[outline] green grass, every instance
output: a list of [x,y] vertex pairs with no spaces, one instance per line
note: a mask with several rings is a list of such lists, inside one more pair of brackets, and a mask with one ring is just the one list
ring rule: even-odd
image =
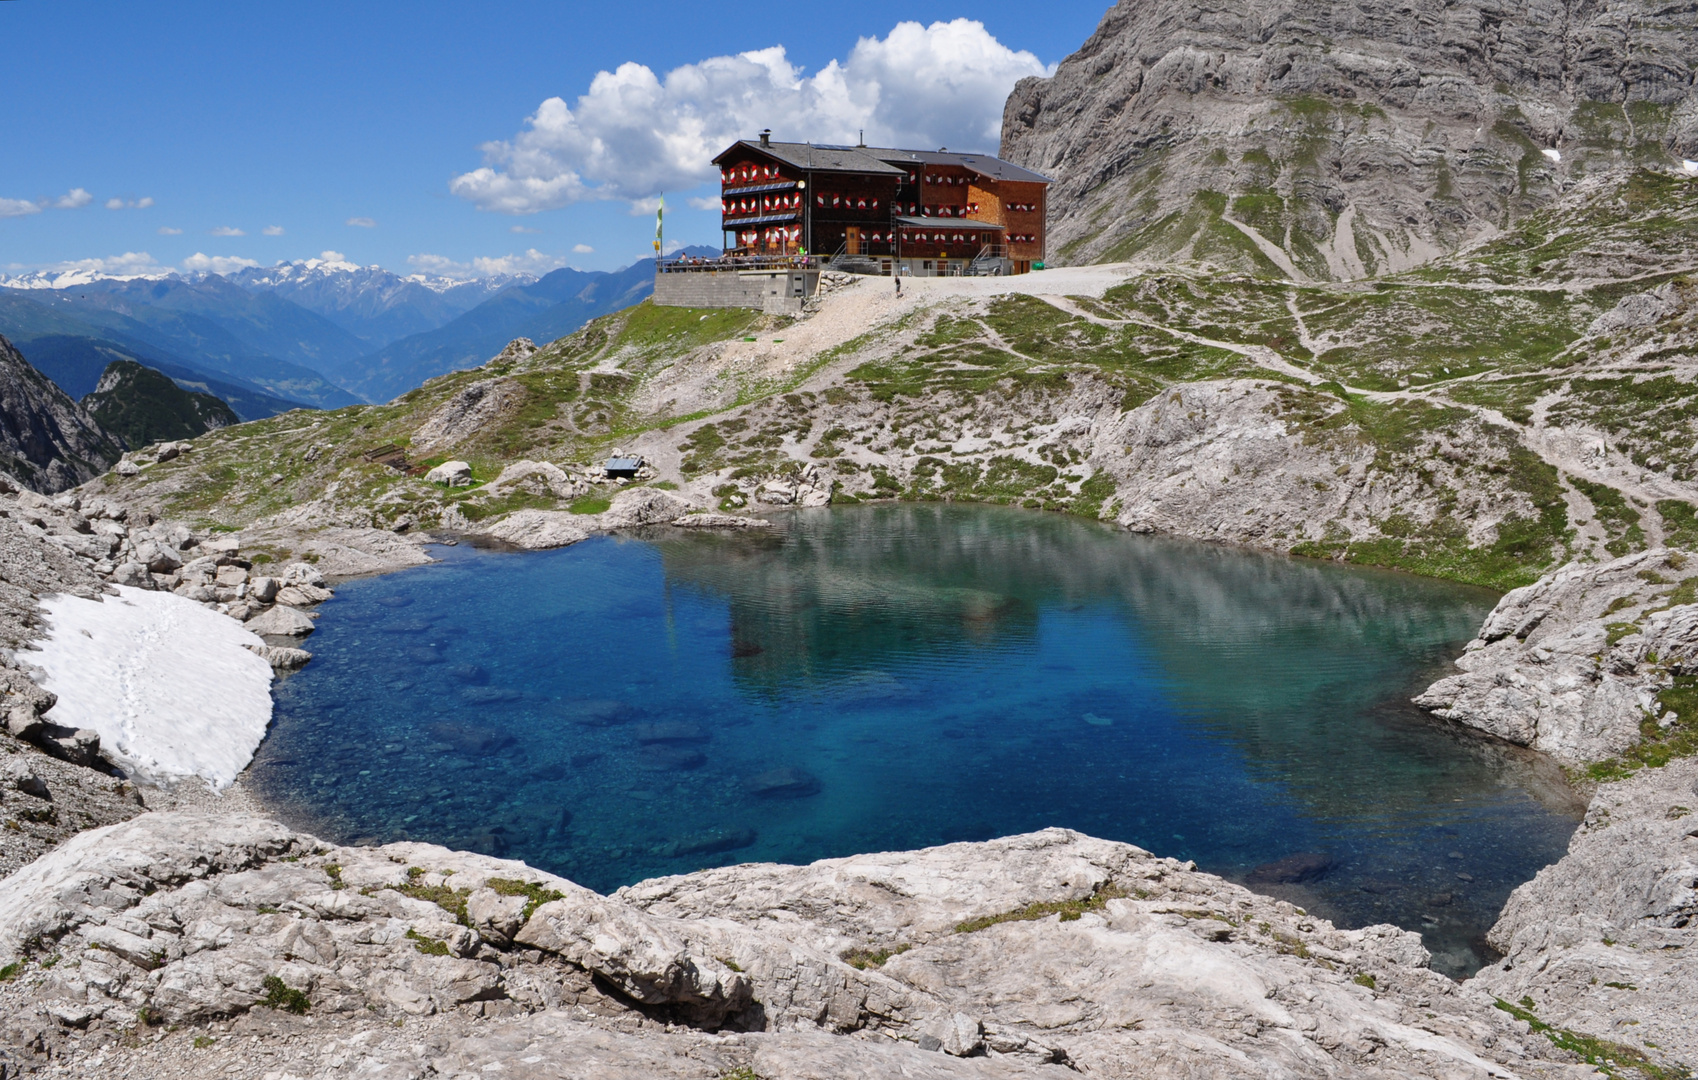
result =
[[569,507],[570,512],[574,514],[586,515],[602,513],[609,509],[611,504],[611,497],[599,494],[590,494],[582,497],[572,502]]
[[436,956],[449,956],[451,951],[446,943],[441,940],[418,934],[415,930],[409,928],[404,937],[412,941],[415,949],[422,954]]
[[409,867],[407,871],[407,882],[394,888],[399,892],[409,897],[434,903],[449,913],[462,925],[469,925],[466,912],[466,903],[470,893],[469,889],[456,890],[445,884],[437,885],[424,885],[421,879],[430,872],[420,867]]
[[1372,974],[1364,973],[1359,973],[1351,980],[1356,984],[1367,988],[1373,990],[1377,988],[1377,980]]
[[968,920],[955,925],[955,932],[961,934],[974,933],[1002,923],[1041,920],[1056,914],[1062,922],[1079,920],[1085,913],[1101,910],[1110,899],[1127,895],[1112,884],[1105,884],[1083,899],[1056,901],[1038,901],[1015,910]]
[[880,949],[852,948],[842,953],[840,957],[843,961],[860,970],[866,970],[870,968],[879,968],[891,958],[909,951],[912,946],[906,943]]
[[1519,1005],[1494,998],[1497,1008],[1528,1024],[1533,1032],[1544,1035],[1558,1049],[1574,1054],[1609,1077],[1619,1076],[1624,1069],[1632,1070],[1648,1080],[1690,1080],[1692,1073],[1678,1065],[1660,1065],[1652,1061],[1643,1051],[1627,1045],[1583,1035],[1570,1030],[1557,1028],[1539,1019],[1533,1011],[1534,1003],[1531,998],[1523,997]]
[[521,915],[522,921],[528,921],[537,908],[544,904],[557,900],[564,899],[564,893],[537,883],[515,879],[493,878],[486,881],[486,886],[502,896],[522,896],[527,899]]

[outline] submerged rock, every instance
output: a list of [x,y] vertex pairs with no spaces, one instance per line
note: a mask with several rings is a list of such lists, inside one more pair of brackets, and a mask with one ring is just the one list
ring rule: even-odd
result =
[[797,767],[785,766],[756,775],[747,781],[747,789],[751,794],[765,798],[794,798],[810,796],[818,793],[821,789],[820,780]]
[[691,743],[707,741],[710,737],[709,732],[699,724],[686,721],[662,721],[636,725],[632,730],[634,736],[640,744]]
[[1335,860],[1329,854],[1318,852],[1299,852],[1258,866],[1252,869],[1246,877],[1247,882],[1253,884],[1290,884],[1306,882],[1320,878],[1330,871],[1335,864]]
[[663,857],[675,857],[694,854],[712,854],[749,847],[755,843],[757,835],[753,829],[742,827],[714,829],[685,835],[661,845],[655,849],[654,853]]
[[459,752],[471,756],[489,756],[513,744],[516,740],[510,734],[459,722],[441,721],[429,725],[426,730],[430,736]]
[[561,711],[571,722],[587,727],[608,727],[628,722],[636,716],[636,710],[628,703],[606,699],[588,699],[564,702],[560,707]]

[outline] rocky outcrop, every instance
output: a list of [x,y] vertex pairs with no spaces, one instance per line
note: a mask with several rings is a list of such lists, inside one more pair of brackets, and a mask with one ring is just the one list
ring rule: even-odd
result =
[[1692,953],[1698,946],[1698,760],[1684,759],[1600,787],[1564,858],[1513,892],[1487,940],[1504,954],[1504,960],[1481,971],[1471,982],[1503,1001],[1517,1003],[1550,1026],[1638,1048],[1615,1056],[1621,1062],[1652,1053],[1691,1065],[1698,1062],[1698,968]]
[[423,422],[413,437],[412,446],[422,452],[437,448],[452,448],[473,438],[480,432],[493,426],[516,411],[525,400],[525,389],[519,382],[508,378],[491,378],[473,382],[451,398]]
[[0,336],[0,472],[33,491],[49,493],[60,491],[98,476],[122,455],[118,443],[89,413],[33,367],[9,341]]
[[96,1049],[139,1063],[166,1053],[117,1045],[136,1025],[161,1024],[208,1050],[232,1019],[297,1012],[308,1018],[240,1061],[215,1050],[199,1060],[220,1075],[256,1077],[335,1035],[347,1040],[333,1070],[343,1075],[405,1073],[421,1050],[377,1035],[383,1027],[435,1018],[427,1057],[444,1067],[526,1076],[545,1059],[553,1072],[595,1048],[595,1075],[700,1077],[753,1068],[770,1077],[882,1076],[1033,1077],[1089,1074],[1146,1076],[1508,1076],[1541,1066],[1549,1045],[1523,1038],[1514,1019],[1427,969],[1418,936],[1386,925],[1348,932],[1167,858],[1058,829],[991,842],[832,860],[805,867],[748,866],[649,882],[606,898],[520,864],[418,844],[335,849],[261,817],[160,812],[83,834],[0,884],[0,958],[21,963],[17,977],[0,987],[15,1062],[43,1052],[87,1062]]
[[1676,675],[1698,674],[1698,607],[1692,590],[1698,582],[1698,560],[1680,551],[1659,548],[1599,565],[1572,564],[1504,596],[1455,664],[1463,673],[1437,681],[1414,701],[1437,715],[1577,765],[1617,755],[1640,743],[1647,719],[1668,729],[1677,715],[1659,705],[1658,696]]
[[158,442],[190,439],[215,429],[238,424],[240,419],[227,403],[212,394],[185,390],[164,374],[133,361],[121,360],[108,365],[93,392],[83,398],[80,405],[106,430],[131,447],[141,447]]
[[1698,158],[1698,13],[1640,1],[1601,6],[1556,0],[1505,8],[1478,0],[1341,7],[1312,0],[1238,0],[1205,6],[1120,0],[1104,17],[1095,34],[1048,79],[1023,79],[1005,103],[1002,156],[1051,176],[1049,256],[1056,263],[1181,256],[1296,278],[1359,278],[1415,264],[1535,209],[1575,180],[1643,160],[1681,169],[1681,159]]

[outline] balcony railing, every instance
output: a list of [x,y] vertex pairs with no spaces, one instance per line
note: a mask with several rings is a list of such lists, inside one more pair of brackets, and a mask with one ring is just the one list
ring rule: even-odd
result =
[[663,261],[656,267],[659,273],[730,272],[749,270],[820,270],[824,261],[817,255],[783,255],[733,256],[728,255],[709,259]]

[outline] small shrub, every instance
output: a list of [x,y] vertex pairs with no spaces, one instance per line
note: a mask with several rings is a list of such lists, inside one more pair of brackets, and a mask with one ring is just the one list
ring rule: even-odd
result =
[[274,975],[265,977],[262,986],[267,995],[258,1003],[268,1007],[298,1015],[304,1015],[310,1008],[310,999],[306,993],[289,987],[278,977]]
[[1359,973],[1353,979],[1354,983],[1372,990],[1377,989],[1377,984],[1375,976],[1367,973]]
[[201,1035],[195,1037],[193,1041],[194,1048],[199,1049],[205,1049],[215,1044],[217,1040],[211,1036]]
[[0,982],[10,981],[20,974],[23,968],[23,961],[15,961],[0,968]]

